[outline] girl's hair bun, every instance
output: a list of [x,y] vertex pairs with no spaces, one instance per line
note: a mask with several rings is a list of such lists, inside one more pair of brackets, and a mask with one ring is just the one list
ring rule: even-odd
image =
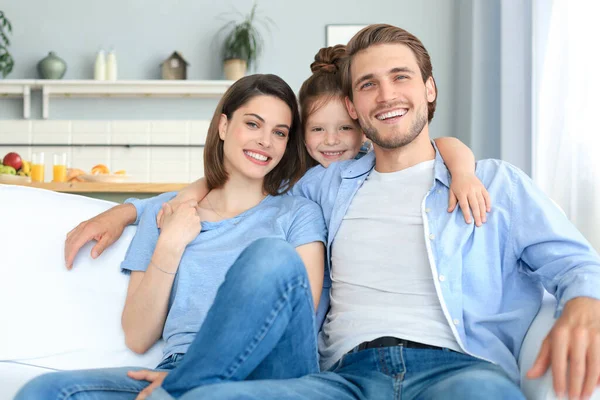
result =
[[315,73],[319,72],[330,73],[336,73],[339,69],[341,62],[346,54],[346,45],[335,45],[335,46],[323,48],[315,55],[315,60],[310,66],[312,72]]

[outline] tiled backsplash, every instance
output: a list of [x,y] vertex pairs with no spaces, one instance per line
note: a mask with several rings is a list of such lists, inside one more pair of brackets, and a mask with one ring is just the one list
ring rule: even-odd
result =
[[46,177],[52,177],[52,154],[66,151],[71,166],[89,172],[92,166],[102,163],[108,166],[111,171],[126,170],[128,175],[132,176],[131,182],[169,182],[176,183],[192,181],[203,175],[203,147],[187,148],[181,147],[169,148],[154,147],[150,148],[138,147],[129,148],[121,147],[18,147],[11,144],[175,144],[204,144],[209,121],[197,120],[184,121],[180,120],[140,121],[105,121],[59,120],[45,121],[1,120],[0,125],[0,158],[10,151],[16,151],[27,160],[31,160],[31,152],[44,151],[46,160]]

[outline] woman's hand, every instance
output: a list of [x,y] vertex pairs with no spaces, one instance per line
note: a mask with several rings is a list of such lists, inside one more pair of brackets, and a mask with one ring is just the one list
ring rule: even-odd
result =
[[161,211],[163,211],[163,218],[161,230],[161,236],[165,237],[169,243],[184,247],[193,241],[197,237],[201,230],[201,220],[198,211],[198,203],[195,201],[188,201],[180,204],[175,210],[167,203],[163,204]]
[[[205,196],[207,191],[205,190],[201,190],[199,191],[196,183],[195,183],[183,189],[173,198],[166,203],[174,210],[178,208],[181,204],[191,202],[191,201],[199,203]],[[157,225],[160,229],[162,227],[163,221],[164,212],[162,208],[158,213],[156,219]]]
[[167,371],[140,370],[138,371],[130,371],[126,374],[131,378],[138,380],[147,380],[151,384],[139,393],[135,400],[142,400],[146,399],[151,395],[155,388],[160,387],[162,383],[168,374]]
[[476,175],[472,173],[453,175],[450,187],[449,197],[448,212],[453,212],[458,204],[462,210],[466,223],[471,224],[471,212],[473,215],[476,226],[480,226],[487,221],[486,212],[491,212],[491,200],[488,192],[482,182],[478,179]]

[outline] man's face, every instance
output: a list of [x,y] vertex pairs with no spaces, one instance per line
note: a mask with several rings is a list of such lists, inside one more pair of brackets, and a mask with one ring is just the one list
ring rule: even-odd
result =
[[435,83],[431,77],[424,83],[415,56],[410,48],[402,44],[382,44],[370,47],[356,54],[353,58],[350,72],[352,81],[353,102],[346,98],[349,115],[358,120],[366,136],[375,144],[383,148],[392,149],[404,146],[412,142],[422,131],[428,121],[428,103],[436,99]]

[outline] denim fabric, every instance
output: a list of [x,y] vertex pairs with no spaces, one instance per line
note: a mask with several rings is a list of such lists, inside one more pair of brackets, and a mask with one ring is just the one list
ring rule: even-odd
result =
[[[36,377],[25,385],[16,395],[15,400],[98,400],[102,399],[113,400],[133,400],[149,383],[145,381],[140,381],[127,377],[127,372],[133,370],[140,370],[140,367],[123,367],[119,368],[95,369],[85,370],[53,372]],[[157,366],[156,370],[164,371],[173,369],[182,359],[182,354],[173,354],[165,359]]]
[[274,239],[260,239],[247,248],[229,270],[202,327],[188,350],[184,359],[167,377],[163,383],[163,388],[171,394],[178,396],[198,386],[228,381],[295,378],[319,371],[316,335],[314,329],[314,307],[306,269],[295,249],[285,241]]
[[298,400],[311,400],[315,399],[332,400],[360,399],[379,400],[427,400],[431,399],[492,400],[500,399],[521,400],[526,399],[518,387],[499,366],[464,354],[445,349],[406,349],[400,346],[365,350],[347,354],[327,372],[309,375],[298,379],[249,381],[214,384],[196,388],[180,397],[172,397],[161,390],[156,390],[150,398],[154,400],[178,399],[261,400],[275,399]]

